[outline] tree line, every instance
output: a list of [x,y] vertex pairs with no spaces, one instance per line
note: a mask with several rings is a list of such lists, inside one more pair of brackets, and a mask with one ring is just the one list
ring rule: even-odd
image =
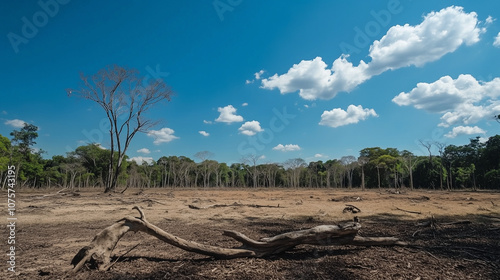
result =
[[[449,145],[433,142],[421,142],[422,146],[428,148],[429,156],[417,156],[406,150],[401,151],[395,148],[372,147],[361,150],[358,157],[352,156],[344,156],[339,159],[307,162],[300,158],[289,159],[282,163],[259,163],[262,159],[255,155],[244,156],[240,163],[227,164],[210,159],[214,155],[207,151],[198,152],[194,155],[199,162],[185,156],[163,156],[156,161],[139,164],[125,156],[116,180],[119,187],[147,188],[168,187],[182,188],[187,187],[243,187],[295,188],[305,187],[320,188],[398,188],[451,190],[456,189],[500,189],[500,135],[496,135],[483,142],[478,137],[470,139],[470,143],[461,146]],[[119,160],[118,155],[110,157],[111,151],[96,144],[83,145],[64,155],[56,155],[49,159],[43,159],[44,150],[36,150],[32,148],[38,135],[36,125],[26,124],[22,129],[12,131],[10,139],[0,134],[0,174],[2,189],[6,187],[7,168],[10,164],[16,166],[17,183],[21,186],[36,188],[64,187],[73,189],[94,187],[103,188],[108,184],[107,180],[115,180],[109,173],[110,158]],[[439,151],[435,156],[430,151],[433,146]]]

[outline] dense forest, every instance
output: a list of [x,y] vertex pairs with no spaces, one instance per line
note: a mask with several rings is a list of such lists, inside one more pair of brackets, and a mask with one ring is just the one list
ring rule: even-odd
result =
[[[449,145],[431,142],[421,142],[430,151],[428,156],[417,156],[406,150],[401,151],[395,148],[372,147],[361,150],[358,157],[350,156],[324,161],[307,162],[300,158],[290,159],[282,163],[260,163],[257,156],[249,155],[243,158],[240,163],[234,163],[229,166],[225,163],[209,159],[212,153],[206,151],[197,153],[198,163],[186,156],[163,156],[155,162],[138,164],[134,161],[127,160],[122,166],[118,181],[120,187],[152,188],[157,187],[268,187],[297,188],[301,187],[324,188],[405,188],[432,189],[500,189],[500,135],[495,135],[484,142],[478,137],[470,139],[470,143],[461,146]],[[75,188],[104,187],[109,177],[108,171],[110,152],[97,144],[88,144],[66,154],[54,156],[50,159],[43,159],[44,150],[36,150],[32,148],[38,135],[36,125],[25,124],[23,128],[10,133],[11,139],[0,135],[0,176],[3,190],[6,186],[8,166],[15,166],[18,186],[34,188],[59,187]],[[431,146],[440,151],[435,156],[431,152]]]

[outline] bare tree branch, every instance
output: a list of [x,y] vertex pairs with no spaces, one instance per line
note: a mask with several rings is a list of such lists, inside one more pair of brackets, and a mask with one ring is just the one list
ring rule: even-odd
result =
[[[100,70],[97,74],[90,76],[80,75],[84,85],[81,90],[68,89],[68,95],[73,95],[96,102],[99,106],[103,108],[110,125],[110,140],[109,177],[106,183],[105,193],[110,191],[116,187],[119,174],[125,155],[130,144],[137,132],[145,132],[157,123],[142,117],[152,106],[164,100],[169,101],[173,93],[163,80],[158,79],[151,83],[145,85],[145,78],[138,78],[138,71],[117,66],[113,66]],[[117,158],[115,161],[115,150],[117,153]]]

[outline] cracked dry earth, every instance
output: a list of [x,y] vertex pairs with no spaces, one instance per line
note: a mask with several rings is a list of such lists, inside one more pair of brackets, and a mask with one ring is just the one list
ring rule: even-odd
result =
[[[162,189],[128,190],[123,194],[104,194],[99,190],[64,191],[52,190],[17,190],[16,273],[7,272],[5,260],[0,279],[264,279],[500,279],[500,192],[472,192],[404,191],[400,193],[385,190],[355,191],[328,189]],[[224,229],[237,230],[254,239],[326,224],[333,224],[359,217],[362,227],[360,234],[364,236],[395,236],[411,245],[404,247],[309,246],[303,244],[290,251],[262,259],[250,258],[219,260],[181,250],[143,233],[127,233],[113,250],[116,263],[107,271],[95,271],[86,268],[74,275],[68,275],[71,260],[78,250],[89,243],[98,232],[123,217],[137,214],[134,205],[143,207],[149,221],[168,232],[188,240],[230,248],[240,246],[237,242],[221,234]],[[342,212],[348,203],[361,209],[361,213]],[[1,231],[2,236],[9,236],[5,227]],[[279,207],[252,207],[252,205],[275,206]],[[5,251],[9,249],[4,241]]]

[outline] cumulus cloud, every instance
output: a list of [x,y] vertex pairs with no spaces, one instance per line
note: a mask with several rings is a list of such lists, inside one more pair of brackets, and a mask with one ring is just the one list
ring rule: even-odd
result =
[[357,86],[374,76],[387,71],[409,66],[422,66],[427,63],[437,60],[446,54],[454,51],[463,44],[470,45],[479,41],[479,36],[484,30],[478,26],[479,22],[475,12],[468,13],[464,12],[462,7],[450,6],[439,11],[427,14],[419,25],[413,26],[406,24],[402,26],[398,25],[391,27],[385,35],[379,40],[374,41],[369,50],[370,62],[360,61],[356,67],[348,60],[348,55],[342,55],[334,61],[330,69],[320,56],[312,60],[303,60],[299,63],[292,66],[287,73],[280,75],[276,74],[268,78],[262,79],[261,87],[265,89],[279,89],[281,94],[289,93],[298,91],[300,96],[307,100],[323,99],[327,100],[335,97],[338,92],[350,92]]
[[200,134],[206,137],[208,137],[210,134],[208,132],[204,131],[199,131]]
[[256,80],[260,80],[261,79],[261,75],[264,74],[265,71],[264,70],[260,70],[259,72],[254,73],[255,78]]
[[295,151],[301,150],[300,146],[295,144],[290,144],[282,145],[284,144],[279,144],[273,148],[273,150],[282,151],[282,152]]
[[105,148],[101,143],[94,143],[95,146],[103,150],[107,150],[106,146]]
[[252,136],[258,133],[258,132],[262,132],[263,130],[261,127],[259,122],[254,120],[255,121],[250,121],[246,122],[238,129],[240,132],[240,133],[248,136]]
[[149,164],[150,164],[155,160],[151,157],[147,157],[138,156],[134,157],[131,158],[127,160],[129,161],[134,161],[138,164],[141,165],[145,162]]
[[208,124],[212,124],[212,121],[204,120],[203,119],[203,123]]
[[254,73],[254,75],[255,79],[250,80],[246,80],[245,83],[247,84],[251,84],[255,82],[255,80],[259,80],[263,77],[261,77],[265,72],[264,70],[260,70],[259,72]]
[[498,47],[500,48],[500,31],[495,38],[493,44],[493,46]]
[[231,105],[227,105],[227,106],[218,108],[218,112],[220,113],[219,117],[214,121],[219,122],[232,123],[235,122],[241,122],[243,121],[243,117],[236,114],[237,109],[235,108]]
[[319,153],[317,154],[315,154],[314,157],[317,158],[325,158],[328,156]]
[[176,139],[180,138],[174,135],[174,130],[169,128],[163,128],[159,130],[151,130],[147,132],[147,135],[154,138],[155,139],[153,143],[157,145],[161,144],[162,143],[167,143],[175,139]]
[[247,104],[249,103],[246,102],[242,103],[241,107],[242,105],[244,107],[249,105]]
[[481,134],[485,134],[487,132],[477,126],[472,127],[470,126],[458,126],[456,127],[455,127],[448,133],[443,136],[450,138],[454,138],[460,135],[466,134],[465,135]]
[[329,111],[324,111],[321,117],[321,121],[318,123],[321,125],[329,126],[334,128],[346,125],[358,123],[358,122],[366,119],[371,116],[376,117],[378,116],[374,109],[363,108],[361,105],[356,106],[354,105],[349,105],[346,111],[340,108],[336,108]]
[[148,154],[150,154],[151,153],[149,149],[145,148],[143,148],[136,151],[139,153]]
[[12,120],[8,120],[3,123],[10,126],[11,126],[15,128],[23,128],[25,123],[26,123],[25,121],[18,119],[14,119]]
[[402,92],[391,100],[401,106],[413,106],[418,109],[422,109],[432,113],[442,113],[440,126],[445,127],[461,123],[467,125],[476,123],[482,119],[500,114],[500,102],[498,98],[500,95],[500,78],[496,78],[489,82],[478,81],[471,75],[460,75],[457,79],[453,79],[449,76],[445,76],[432,83],[420,83],[408,93]]

